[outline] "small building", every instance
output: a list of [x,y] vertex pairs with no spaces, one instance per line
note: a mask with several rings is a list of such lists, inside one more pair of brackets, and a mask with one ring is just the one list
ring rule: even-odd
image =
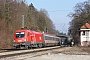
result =
[[85,25],[81,26],[80,31],[81,31],[80,34],[81,46],[90,46],[90,24],[89,23],[85,23]]

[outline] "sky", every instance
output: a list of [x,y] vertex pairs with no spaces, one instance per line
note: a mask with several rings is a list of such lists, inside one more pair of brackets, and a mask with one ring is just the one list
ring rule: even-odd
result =
[[30,5],[32,3],[37,10],[39,11],[41,9],[46,9],[44,10],[48,11],[49,16],[56,28],[59,32],[67,33],[68,31],[69,25],[70,20],[71,22],[71,18],[66,15],[70,14],[72,12],[73,13],[74,12],[74,8],[77,3],[81,3],[85,1],[88,1],[86,0],[26,0],[27,4]]

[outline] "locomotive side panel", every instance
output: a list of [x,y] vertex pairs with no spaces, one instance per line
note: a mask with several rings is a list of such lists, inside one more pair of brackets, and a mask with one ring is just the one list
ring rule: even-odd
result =
[[32,38],[32,33],[31,32],[27,32],[26,37],[27,42],[31,42]]
[[45,42],[44,41],[42,34],[43,33],[38,33],[37,35],[35,32],[34,39],[37,43],[39,42],[43,43],[41,42]]

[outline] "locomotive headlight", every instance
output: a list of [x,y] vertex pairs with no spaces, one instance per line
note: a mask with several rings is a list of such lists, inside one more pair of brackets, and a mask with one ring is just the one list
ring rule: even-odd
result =
[[12,41],[15,42],[15,40]]
[[61,43],[64,44],[64,42]]
[[26,39],[23,40],[26,42]]
[[72,46],[74,43],[75,42],[72,42]]

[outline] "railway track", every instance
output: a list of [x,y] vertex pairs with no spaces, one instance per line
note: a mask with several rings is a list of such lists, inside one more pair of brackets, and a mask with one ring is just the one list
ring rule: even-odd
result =
[[17,51],[22,50],[20,49],[15,49],[11,48],[13,49],[0,49],[0,53],[6,52]]
[[[48,53],[48,55],[54,53],[54,54],[61,53],[61,51],[66,50],[71,48],[73,47],[63,47],[55,46],[57,47],[52,47],[42,48],[36,49],[24,50],[12,52],[8,52],[7,54],[4,53],[6,52],[2,53],[6,55],[1,55],[0,56],[0,60],[4,60],[2,59],[6,60],[19,60],[22,59],[20,60],[27,58],[24,56],[27,56],[31,58],[43,55],[47,55]],[[20,57],[21,57],[21,58],[20,59]],[[8,58],[9,58],[10,59],[8,59]],[[15,59],[13,59],[13,58],[14,58]]]
[[50,50],[59,49],[62,47],[58,46],[54,46],[56,47],[52,47],[42,48],[33,49],[25,50],[20,50],[12,51],[4,52],[0,53],[0,58],[4,58],[9,57],[20,55],[33,53],[41,52]]

